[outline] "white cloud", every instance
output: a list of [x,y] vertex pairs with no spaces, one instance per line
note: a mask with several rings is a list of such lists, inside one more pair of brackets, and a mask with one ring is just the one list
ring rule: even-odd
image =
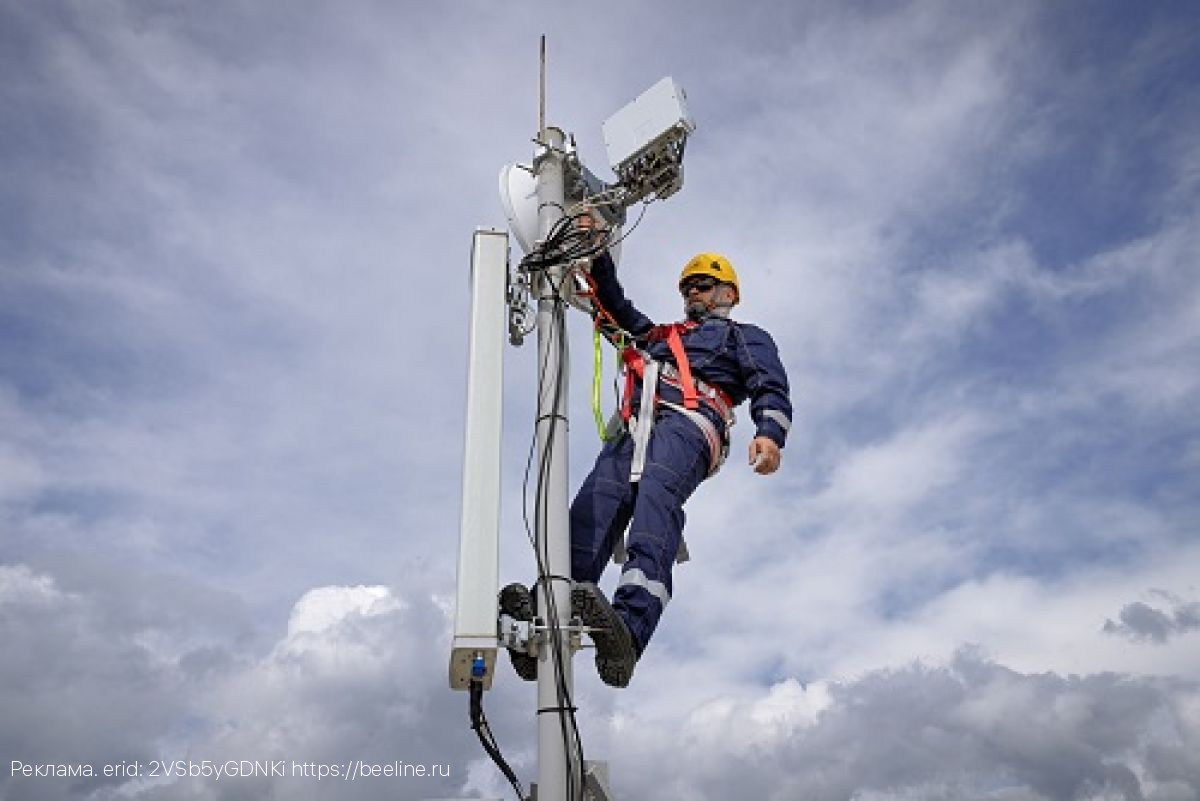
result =
[[[1131,679],[1113,675],[1064,676],[1015,672],[966,651],[944,663],[870,672],[852,681],[801,691],[787,682],[751,699],[726,698],[690,711],[680,738],[661,738],[666,720],[633,711],[614,741],[628,772],[616,782],[618,790],[638,786],[647,798],[725,798],[737,792],[770,799],[817,798],[1168,798],[1195,783],[1200,765],[1190,754],[1200,733],[1194,711],[1198,690],[1194,683]],[[765,701],[793,709],[791,726],[761,726],[761,708]],[[813,691],[821,700],[811,715]]]
[[963,447],[982,436],[980,421],[967,418],[934,421],[916,430],[906,430],[885,443],[867,445],[846,456],[837,466],[831,478],[829,488],[814,499],[815,504],[829,508],[822,512],[848,519],[861,515],[881,514],[891,516],[902,513],[957,479],[967,468]]
[[310,590],[295,605],[288,623],[288,638],[293,639],[305,633],[321,633],[341,622],[352,614],[368,617],[401,610],[404,605],[384,586],[358,586],[354,587],[323,587]]
[[[180,648],[180,638],[191,638],[194,621],[164,617],[138,620],[118,617],[117,590],[94,584],[84,592],[62,593],[52,576],[18,565],[0,567],[0,633],[9,645],[0,661],[8,693],[0,704],[6,721],[5,752],[25,764],[110,764],[140,762],[143,776],[100,777],[78,784],[41,777],[4,776],[5,790],[29,799],[92,798],[235,798],[281,791],[294,798],[374,798],[385,793],[452,795],[466,782],[466,761],[477,753],[466,723],[466,696],[446,691],[445,673],[431,656],[447,654],[445,620],[432,602],[419,598],[404,600],[385,587],[317,587],[302,595],[272,648],[240,647],[234,620],[227,620],[224,636],[192,648]],[[432,778],[371,778],[349,787],[293,774],[291,762],[344,766],[360,758],[365,764],[390,765],[398,761],[440,769]],[[188,778],[151,776],[151,760],[216,765],[233,761],[286,762],[286,776],[214,779],[211,775]],[[162,594],[162,612],[169,616],[181,598]]]
[[[586,714],[590,756],[612,760],[616,787],[655,797],[723,798],[736,785],[759,789],[763,798],[835,798],[846,792],[951,797],[964,791],[982,797],[1058,798],[1069,792],[1120,792],[1136,785],[1147,798],[1162,798],[1196,780],[1200,766],[1192,757],[1200,731],[1200,689],[1183,679],[1155,679],[1093,671],[1045,672],[1045,656],[1013,654],[1039,668],[1021,673],[972,652],[950,652],[914,666],[869,669],[841,679],[803,684],[789,677],[765,686],[686,657],[680,660],[661,651],[646,659],[633,688],[616,696],[598,691],[581,660],[579,702]],[[151,732],[158,745],[142,758],[287,760],[345,764],[352,757],[382,764],[397,759],[450,765],[451,781],[432,785],[411,780],[398,790],[402,797],[471,787],[497,793],[499,786],[479,758],[461,720],[463,696],[445,691],[444,664],[447,620],[435,603],[377,587],[321,587],[304,594],[293,607],[290,626],[262,656],[234,655],[223,646],[190,652],[178,660],[145,663],[157,700],[184,701],[192,725],[180,730],[160,716]],[[228,798],[283,791],[296,798],[377,797],[379,786],[322,784],[306,779],[217,782],[196,780],[125,783],[123,798]],[[511,761],[528,776],[531,717],[519,711],[532,701],[506,669],[487,701]],[[53,615],[72,608],[97,637],[51,637],[91,665],[136,634],[96,615],[104,599],[77,593],[71,607],[57,603]],[[1055,619],[1070,605],[1027,584],[1026,594],[949,599],[939,614],[1001,609]],[[5,571],[6,582],[44,593],[52,578],[20,567]],[[88,672],[90,686],[80,698],[111,695],[124,677]],[[4,672],[19,686],[38,666],[9,659]],[[74,715],[81,743],[110,721]],[[52,720],[31,719],[25,733],[52,732],[54,748],[65,747]],[[60,798],[60,786],[46,782],[30,798]],[[881,665],[902,665],[912,645],[883,657]],[[10,628],[5,639],[18,643],[35,631]],[[975,614],[971,625],[986,638],[989,619]],[[681,752],[688,753],[689,771],[673,768]],[[116,784],[95,797],[118,797]],[[685,692],[677,689],[680,675],[689,676]],[[662,738],[663,730],[678,730],[678,738]],[[869,638],[889,634],[881,629],[863,634]],[[782,774],[767,766],[789,765]]]
[[25,606],[50,607],[69,601],[69,597],[64,595],[57,587],[50,576],[33,573],[27,565],[0,565],[0,603],[13,609]]

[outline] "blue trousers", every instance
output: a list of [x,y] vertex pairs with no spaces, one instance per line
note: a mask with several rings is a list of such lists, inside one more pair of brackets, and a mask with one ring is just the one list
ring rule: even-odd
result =
[[705,437],[693,422],[670,408],[659,408],[649,441],[643,474],[638,483],[629,482],[634,443],[628,432],[605,444],[575,498],[570,510],[572,578],[577,581],[598,582],[613,552],[617,538],[629,527],[626,545],[629,559],[623,566],[621,579],[613,597],[613,607],[628,625],[640,655],[653,634],[672,591],[671,570],[680,545],[685,519],[683,504],[708,474],[710,453]]

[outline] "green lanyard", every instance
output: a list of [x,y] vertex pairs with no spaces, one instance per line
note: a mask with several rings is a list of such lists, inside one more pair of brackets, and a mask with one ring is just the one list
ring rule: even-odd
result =
[[[592,410],[599,437],[602,442],[608,441],[606,434],[607,427],[601,409],[602,350],[600,329],[597,325],[593,330],[593,340],[594,348],[593,361]],[[621,349],[624,345],[623,334],[617,344],[617,364],[619,370]]]

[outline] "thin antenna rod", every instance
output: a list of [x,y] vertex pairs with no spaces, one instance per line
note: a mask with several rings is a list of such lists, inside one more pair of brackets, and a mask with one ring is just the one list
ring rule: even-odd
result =
[[545,113],[546,107],[546,36],[543,34],[540,39],[540,60],[539,83],[539,112],[538,141],[545,144],[545,132],[546,128],[545,121],[546,117]]

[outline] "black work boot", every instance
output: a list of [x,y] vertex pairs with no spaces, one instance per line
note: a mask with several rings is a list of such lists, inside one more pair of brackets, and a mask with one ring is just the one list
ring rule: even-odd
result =
[[628,686],[638,658],[632,635],[624,621],[608,602],[599,588],[594,583],[578,583],[572,589],[572,608],[580,617],[584,625],[596,629],[590,633],[596,648],[595,662],[601,679],[608,685],[620,688]]
[[[534,604],[529,588],[519,583],[513,583],[504,587],[499,594],[499,609],[502,614],[506,614],[519,621],[532,621],[535,616]],[[537,681],[537,659],[533,655],[508,648],[511,663],[518,676],[527,681]]]

